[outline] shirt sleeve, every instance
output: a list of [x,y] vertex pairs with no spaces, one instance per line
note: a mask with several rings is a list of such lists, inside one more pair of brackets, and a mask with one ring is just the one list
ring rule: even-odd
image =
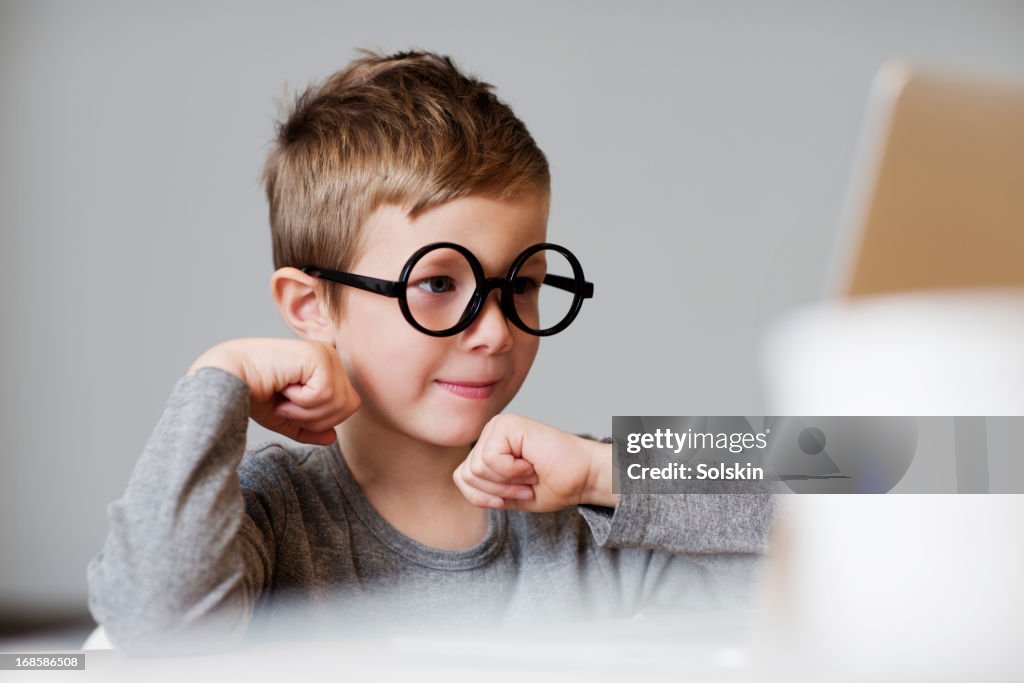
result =
[[243,639],[256,603],[273,569],[274,528],[267,499],[240,485],[237,468],[244,454],[249,410],[249,389],[241,379],[218,368],[202,368],[177,382],[156,427],[146,445],[122,497],[108,507],[110,530],[102,551],[88,565],[89,607],[116,647],[130,654],[163,654],[168,652],[201,651]]
[[[626,613],[635,613],[651,606],[678,607],[748,607],[756,594],[763,556],[766,552],[777,505],[775,495],[766,492],[746,493],[621,494],[616,508],[584,505],[577,508],[592,536],[597,560],[620,601],[620,609]],[[737,488],[744,491],[759,490],[748,486]]]
[[595,506],[579,506],[580,513],[587,522],[599,546],[606,547],[625,547],[655,549],[677,554],[695,555],[727,553],[760,554],[765,552],[775,505],[771,494],[706,494],[622,494],[615,509]]

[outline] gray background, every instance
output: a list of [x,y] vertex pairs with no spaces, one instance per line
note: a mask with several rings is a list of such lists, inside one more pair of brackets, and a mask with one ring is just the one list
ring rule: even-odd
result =
[[225,3],[3,2],[0,6],[0,287],[3,465],[0,483],[0,625],[35,615],[81,614],[85,605],[84,567],[106,535],[105,505],[119,495],[174,383],[204,349],[228,337],[289,335],[269,297],[270,239],[258,176],[284,84],[298,89],[344,65],[361,45],[389,51],[421,47],[450,54],[462,67],[494,84],[530,129],[552,164],[554,197],[549,236],[577,252],[598,294],[567,333],[544,341],[531,377],[510,409],[572,431],[608,434],[612,414],[763,414],[754,354],[763,325],[785,310],[822,294],[871,77],[888,56],[1019,76],[1024,74],[1024,4],[1007,2],[765,3],[479,3],[437,2]]

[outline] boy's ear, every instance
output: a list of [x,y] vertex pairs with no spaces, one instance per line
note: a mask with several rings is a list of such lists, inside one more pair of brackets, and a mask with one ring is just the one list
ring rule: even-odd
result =
[[317,292],[315,278],[293,267],[284,267],[273,272],[270,283],[271,294],[286,324],[301,338],[313,341],[320,341],[334,346],[333,326],[330,320],[323,312]]

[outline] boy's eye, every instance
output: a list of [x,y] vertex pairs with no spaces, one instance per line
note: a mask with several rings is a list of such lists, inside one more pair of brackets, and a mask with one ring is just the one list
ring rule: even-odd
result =
[[426,292],[434,294],[447,293],[454,291],[456,282],[451,277],[445,276],[436,276],[422,279],[416,283],[416,287]]
[[532,278],[518,277],[512,281],[512,293],[518,296],[532,294],[538,287],[538,282]]

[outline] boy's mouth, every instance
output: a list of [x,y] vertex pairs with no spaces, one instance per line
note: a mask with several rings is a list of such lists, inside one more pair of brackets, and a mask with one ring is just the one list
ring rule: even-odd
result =
[[489,397],[494,393],[497,381],[456,381],[434,380],[442,389],[460,397],[472,399],[484,399]]

